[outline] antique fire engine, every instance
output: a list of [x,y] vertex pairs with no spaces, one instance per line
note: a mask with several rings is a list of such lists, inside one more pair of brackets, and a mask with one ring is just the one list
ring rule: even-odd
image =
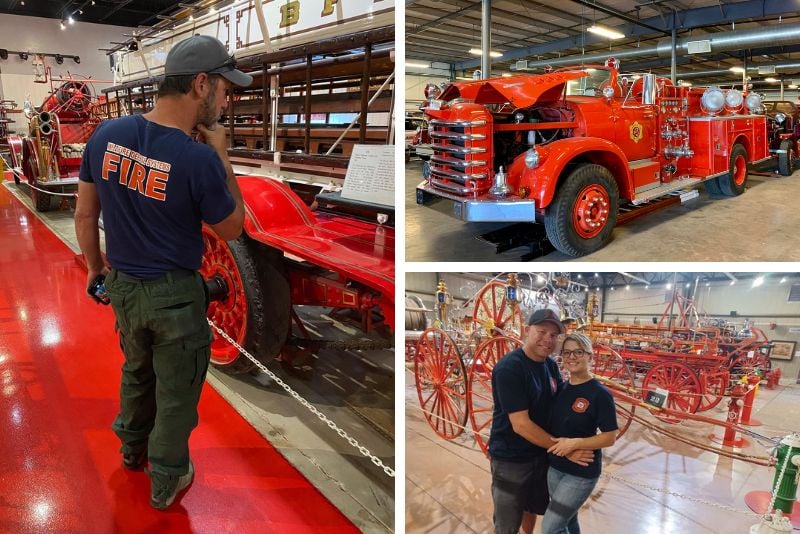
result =
[[469,222],[543,222],[550,242],[563,253],[578,257],[599,249],[609,242],[621,203],[636,206],[702,182],[710,193],[734,196],[745,192],[748,165],[769,159],[766,122],[759,96],[732,89],[682,87],[651,74],[619,75],[617,62],[612,58],[604,65],[560,69],[543,75],[522,75],[425,87],[427,102],[422,106],[429,119],[433,155],[423,171],[424,181],[416,188],[419,205],[436,198],[452,201],[456,218]]
[[50,94],[38,109],[26,104],[25,114],[29,121],[29,136],[9,136],[12,160],[16,173],[24,176],[31,188],[31,196],[38,211],[50,210],[53,196],[46,192],[69,192],[77,190],[78,175],[85,145],[101,119],[94,111],[93,93],[88,83],[76,79],[64,83]]

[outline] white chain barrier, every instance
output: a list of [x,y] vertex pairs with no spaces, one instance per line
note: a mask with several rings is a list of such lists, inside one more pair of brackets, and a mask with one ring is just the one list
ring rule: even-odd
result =
[[57,196],[70,197],[77,198],[77,193],[58,193],[47,190],[42,189],[33,185],[29,182],[25,176],[18,172],[12,167],[6,167],[12,174],[14,176],[20,179],[21,183],[23,183],[32,189],[36,190],[49,195]]
[[370,459],[373,464],[382,469],[384,473],[390,477],[395,477],[395,472],[391,467],[384,464],[381,459],[371,453],[370,451],[337,425],[287,384],[279,377],[272,372],[262,363],[253,356],[209,319],[207,319],[208,324],[221,336],[237,349],[260,369],[264,373],[287,392],[291,396],[312,413],[321,421],[325,424],[364,456]]

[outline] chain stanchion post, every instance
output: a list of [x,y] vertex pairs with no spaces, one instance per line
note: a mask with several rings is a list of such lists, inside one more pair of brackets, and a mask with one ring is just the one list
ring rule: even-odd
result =
[[772,491],[754,491],[746,494],[744,500],[748,507],[755,512],[761,514],[766,514],[761,524],[752,526],[750,532],[754,534],[763,534],[777,532],[791,532],[792,528],[800,529],[800,504],[797,500],[797,491],[800,480],[800,433],[795,433],[782,439],[775,452],[776,464],[776,472]]
[[746,377],[747,383],[749,387],[749,390],[744,399],[744,404],[741,417],[741,424],[748,426],[758,426],[762,425],[762,422],[751,417],[753,405],[758,391],[758,387],[761,380],[759,376],[753,374]]
[[746,387],[741,384],[737,384],[731,391],[731,399],[729,403],[727,418],[728,425],[722,437],[713,433],[708,436],[711,441],[722,444],[723,446],[738,447],[748,446],[751,442],[743,437],[736,438],[736,431],[732,425],[738,425],[740,420],[741,412],[744,402],[744,398],[748,392]]

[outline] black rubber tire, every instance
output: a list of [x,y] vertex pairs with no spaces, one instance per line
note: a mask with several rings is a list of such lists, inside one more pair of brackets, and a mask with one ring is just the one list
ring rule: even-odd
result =
[[703,182],[703,186],[705,187],[706,191],[709,195],[717,196],[721,196],[722,192],[719,183],[719,178],[712,178],[714,179],[707,180]]
[[50,210],[52,206],[53,200],[53,195],[47,194],[32,188],[30,190],[33,203],[37,211],[41,212],[45,212]]
[[[288,279],[280,252],[255,242],[244,234],[237,239],[227,243],[239,271],[244,287],[244,291],[248,309],[247,328],[242,346],[251,354],[263,363],[270,361],[279,353],[285,342],[289,333],[290,321],[290,293]],[[229,374],[239,374],[248,372],[255,367],[254,363],[240,353],[237,358],[227,365],[214,364],[215,367]]]
[[[570,256],[582,256],[600,249],[610,241],[616,221],[619,204],[618,186],[611,172],[603,166],[595,164],[584,164],[575,168],[560,184],[552,203],[547,207],[544,218],[545,229],[549,240],[556,249]],[[590,239],[582,238],[576,231],[572,224],[573,208],[576,198],[580,191],[592,184],[597,184],[604,188],[609,198],[609,212],[603,229],[598,235]]]
[[779,149],[784,152],[778,154],[778,171],[783,176],[789,176],[795,171],[795,156],[796,158],[794,143],[788,139],[783,139],[779,145]]
[[747,153],[744,147],[740,144],[735,144],[732,148],[729,160],[729,170],[727,174],[717,178],[722,194],[728,196],[739,196],[745,191],[747,184],[747,174],[741,185],[737,185],[734,181],[734,163],[739,156],[743,156],[745,161],[746,167],[749,163]]

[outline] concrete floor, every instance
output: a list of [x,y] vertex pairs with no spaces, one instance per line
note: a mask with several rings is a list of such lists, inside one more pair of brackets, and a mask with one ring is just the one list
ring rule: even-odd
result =
[[[800,225],[800,212],[791,200],[797,197],[800,188],[799,169],[790,177],[767,177],[750,175],[748,190],[738,197],[711,198],[701,187],[699,198],[639,217],[615,229],[612,241],[601,250],[577,259],[583,261],[800,261],[800,235],[795,231]],[[493,245],[476,237],[504,226],[508,223],[464,223],[451,216],[452,204],[445,200],[423,207],[416,205],[414,188],[421,180],[422,161],[416,160],[406,164],[406,261],[416,262],[433,261],[519,261],[527,250],[519,247],[496,255]],[[534,261],[572,261],[576,259],[559,252],[552,252]]]
[[[394,479],[389,477],[263,374],[229,376],[211,367],[207,380],[232,406],[351,521],[364,532],[389,532],[394,530]],[[299,359],[290,365],[270,361],[268,368],[329,417],[389,466],[395,467],[394,434],[394,355],[393,350],[341,351],[324,349]],[[5,186],[60,237],[73,251],[78,252],[72,209],[68,207],[43,213],[34,211],[26,186],[5,182]],[[323,317],[326,310],[312,307],[295,307],[310,333],[325,339],[348,339],[354,332]]]
[[[771,490],[774,469],[730,459],[683,444],[643,427],[635,421],[618,442],[604,453],[603,474],[593,494],[580,511],[579,518],[582,531],[587,533],[642,534],[724,534],[748,532],[750,526],[759,523],[759,517],[748,509],[742,498],[749,491]],[[490,532],[492,528],[492,502],[490,488],[489,462],[477,447],[470,431],[449,442],[437,436],[429,426],[420,410],[412,372],[405,373],[406,429],[406,533]],[[767,436],[782,436],[800,430],[800,385],[784,385],[775,390],[761,388],[754,404],[753,417],[764,422],[764,426],[753,427],[754,431]],[[668,425],[670,430],[707,442],[706,436],[715,430],[708,425],[695,422],[684,422],[677,425]],[[757,443],[742,451],[759,456],[769,456],[770,451]],[[725,420],[726,409],[718,407],[705,414],[718,419]],[[534,532],[541,532],[539,523]]]

